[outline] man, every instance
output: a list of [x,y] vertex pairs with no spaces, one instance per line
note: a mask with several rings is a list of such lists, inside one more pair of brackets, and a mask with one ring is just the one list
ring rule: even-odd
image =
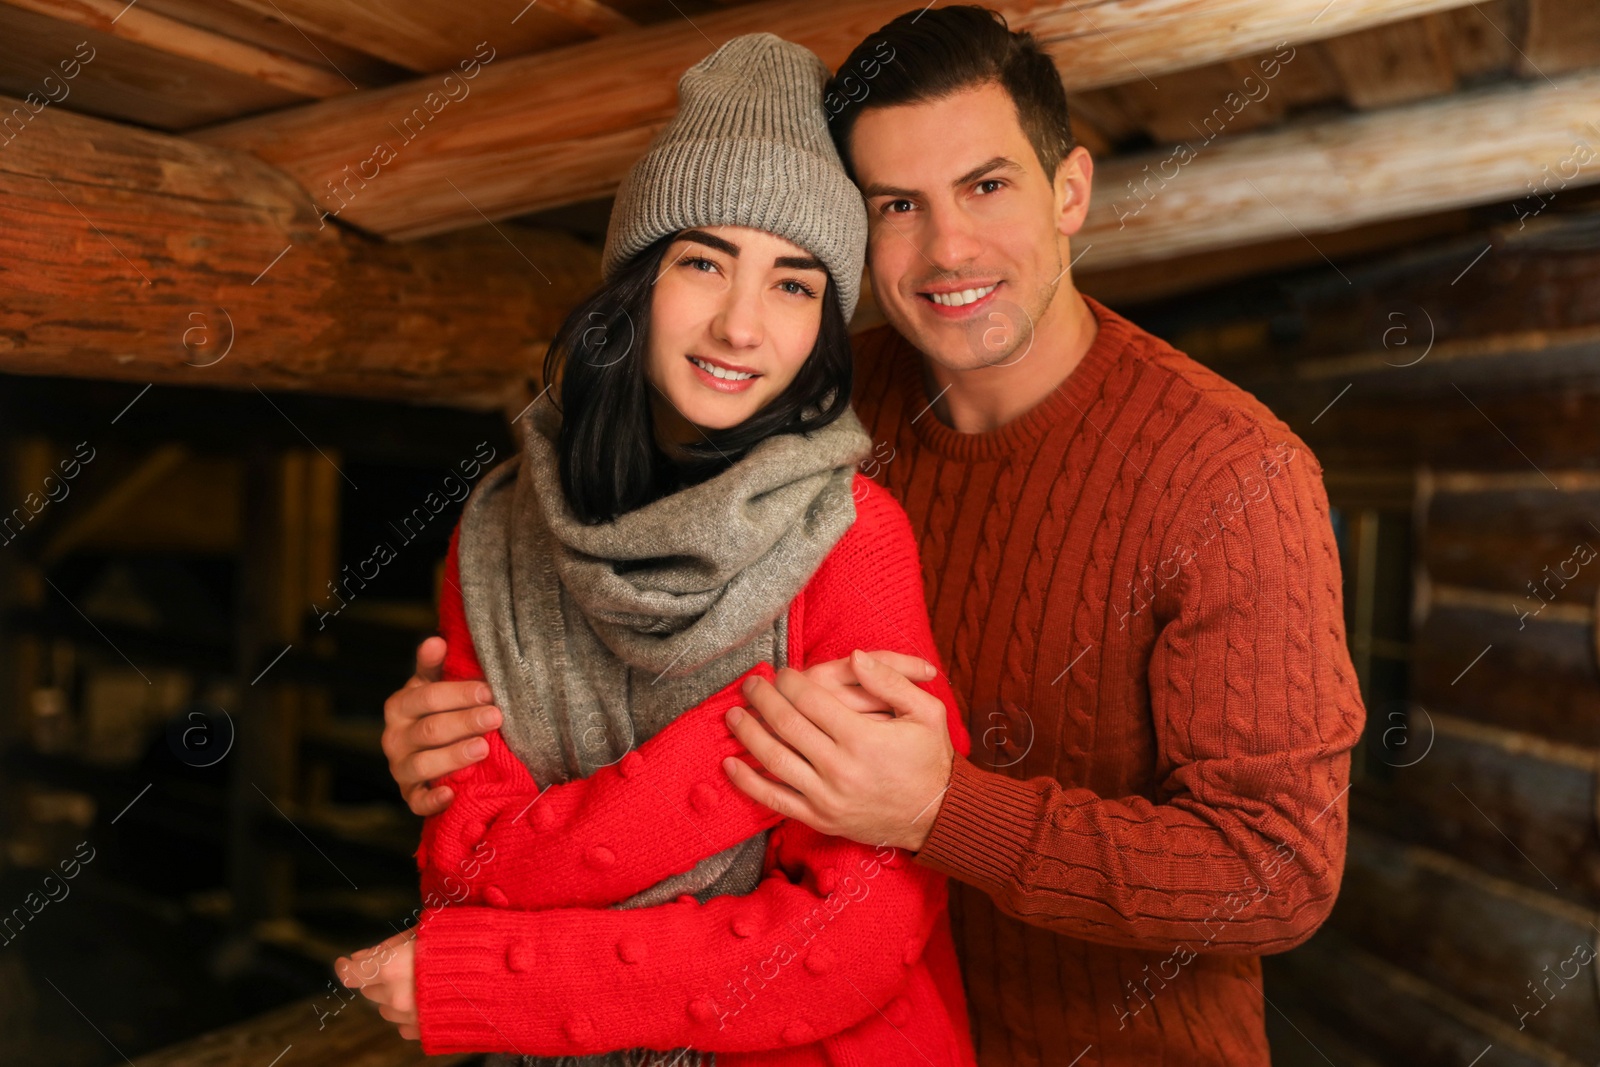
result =
[[[828,666],[895,708],[892,720],[852,712],[821,679],[789,671],[745,690],[754,715],[730,712],[730,727],[773,777],[729,760],[728,773],[752,798],[826,833],[905,848],[951,878],[951,917],[984,1064],[1268,1064],[1259,956],[1301,944],[1328,915],[1342,875],[1349,757],[1365,717],[1345,645],[1337,554],[1318,465],[1302,441],[1254,399],[1074,288],[1070,244],[1089,208],[1093,162],[1073,141],[1062,87],[1048,56],[989,12],[971,7],[910,11],[867,38],[842,67],[828,98],[837,143],[869,206],[872,291],[890,325],[858,337],[857,411],[879,445],[869,471],[903,503],[918,534],[934,637],[975,739],[970,760],[952,754],[937,703],[871,655]],[[498,721],[474,683],[430,683],[438,641],[419,650],[418,676],[389,701],[386,747],[402,789],[420,813],[449,801],[426,782],[469,760],[474,735]]]

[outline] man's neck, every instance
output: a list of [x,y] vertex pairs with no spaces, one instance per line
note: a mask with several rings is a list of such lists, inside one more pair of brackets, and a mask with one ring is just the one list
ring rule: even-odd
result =
[[933,413],[949,427],[964,433],[982,433],[995,431],[1032,409],[1059,387],[1081,362],[1098,333],[1098,320],[1069,280],[1061,286],[1044,317],[1035,325],[1032,342],[1020,359],[1016,354],[996,365],[964,370],[951,370],[923,356],[924,385],[933,402]]

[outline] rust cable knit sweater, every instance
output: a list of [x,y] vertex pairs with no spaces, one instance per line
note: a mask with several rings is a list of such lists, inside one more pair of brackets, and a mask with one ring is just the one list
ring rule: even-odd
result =
[[949,789],[917,863],[950,875],[952,923],[984,1067],[1127,1065],[1267,1065],[1259,957],[1304,941],[1329,913],[1343,870],[1349,756],[1365,716],[1345,642],[1339,565],[1320,468],[1305,444],[1254,398],[1088,297],[1099,329],[1082,363],[1043,403],[993,433],[954,432],[929,409],[918,353],[886,327],[859,337],[856,409],[877,444],[875,476],[905,506],[917,535],[934,637],[974,739],[970,758],[957,758]]

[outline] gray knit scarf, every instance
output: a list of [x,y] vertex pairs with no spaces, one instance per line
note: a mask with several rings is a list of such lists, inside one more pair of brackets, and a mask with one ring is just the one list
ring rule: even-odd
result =
[[[555,450],[562,417],[546,393],[517,420],[523,450],[486,474],[468,497],[460,523],[459,568],[465,613],[474,647],[503,718],[502,736],[541,787],[584,777],[609,765],[759,662],[786,665],[788,606],[854,519],[853,468],[869,452],[870,439],[851,410],[817,431],[770,436],[718,475],[598,525],[584,525],[572,513],[560,483]],[[720,894],[745,895],[759,883],[767,836],[763,832],[621,902],[619,908],[654,906],[688,893],[703,901]],[[666,1053],[635,1049],[587,1056],[492,1056],[488,1064],[525,1067],[632,1067],[639,1064],[694,1064],[698,1057],[685,1049]]]

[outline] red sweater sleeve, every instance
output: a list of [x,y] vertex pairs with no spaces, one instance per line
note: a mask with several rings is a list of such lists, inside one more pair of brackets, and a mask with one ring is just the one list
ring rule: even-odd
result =
[[[449,809],[426,820],[418,856],[423,902],[431,907],[467,903],[526,909],[614,904],[778,823],[780,817],[735,789],[719,765],[724,756],[748,756],[726,725],[724,712],[743,701],[738,685],[752,673],[773,679],[772,666],[762,663],[678,718],[616,763],[589,776],[540,791],[520,759],[509,750],[498,730],[487,735],[491,750],[485,759],[444,779],[457,794]],[[452,535],[446,559],[440,609],[440,632],[447,642],[445,679],[483,678],[465,619],[458,575],[458,529]],[[629,839],[642,825],[651,827],[651,848],[622,849],[609,844]],[[573,848],[573,841],[590,842],[586,849]]]
[[[815,1042],[874,1015],[905,985],[945,904],[945,880],[891,847],[874,849],[785,821],[774,833],[767,875],[753,893],[632,910],[559,909],[535,912],[461,907],[428,909],[419,924],[416,954],[416,999],[424,1052],[500,1051],[530,1054],[581,1054],[632,1047],[751,1051]],[[802,593],[790,618],[800,628],[803,665],[859,647],[913,652],[938,663],[929,628],[914,538],[903,511],[881,489],[858,477],[858,518]],[[944,700],[958,751],[970,747],[943,672],[926,687]],[[652,848],[655,829],[645,822],[619,848]],[[589,843],[568,841],[579,852]]]
[[[1180,941],[1201,951],[1261,954],[1286,950],[1308,938],[1330,911],[1342,875],[1350,751],[1359,737],[1365,712],[1345,645],[1337,553],[1319,468],[1309,453],[1297,458],[1259,438],[1229,449],[1187,491],[1162,551],[1175,573],[1154,604],[1167,621],[1157,635],[1149,670],[1149,696],[1160,765],[1167,769],[1157,799],[1106,797],[1044,777],[1023,781],[957,759],[948,791],[917,861],[982,889],[1013,917],[1074,937],[1125,947],[1166,949]],[[1237,511],[1243,501],[1264,509],[1246,522],[1217,522],[1215,510]]]

